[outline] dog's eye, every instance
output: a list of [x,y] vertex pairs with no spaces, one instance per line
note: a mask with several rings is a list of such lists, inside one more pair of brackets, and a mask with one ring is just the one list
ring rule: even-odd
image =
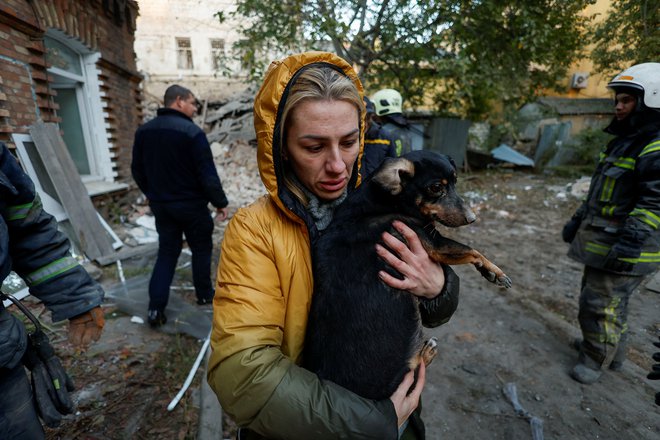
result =
[[440,196],[444,195],[445,191],[445,187],[443,184],[439,183],[434,183],[430,185],[427,189],[430,194],[436,196]]

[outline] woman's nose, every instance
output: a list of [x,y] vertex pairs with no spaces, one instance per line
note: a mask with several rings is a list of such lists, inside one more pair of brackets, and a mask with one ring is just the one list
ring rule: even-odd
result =
[[344,171],[345,167],[341,153],[338,147],[331,149],[326,160],[326,167],[328,171],[335,173],[339,173]]

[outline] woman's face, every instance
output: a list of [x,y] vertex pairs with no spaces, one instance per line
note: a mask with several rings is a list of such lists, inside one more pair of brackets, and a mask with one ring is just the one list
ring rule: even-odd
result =
[[298,180],[312,193],[323,200],[334,200],[344,192],[352,175],[353,167],[359,152],[359,138],[358,109],[352,104],[345,101],[306,100],[297,105],[290,114],[291,119],[287,133],[285,159],[289,161]]

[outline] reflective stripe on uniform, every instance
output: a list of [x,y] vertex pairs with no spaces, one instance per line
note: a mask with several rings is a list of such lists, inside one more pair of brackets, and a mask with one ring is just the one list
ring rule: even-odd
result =
[[29,274],[25,279],[28,285],[34,286],[69,270],[78,266],[77,260],[72,257],[68,256],[59,259]]
[[585,245],[585,251],[593,253],[599,255],[603,256],[607,255],[610,249],[610,246],[608,246],[593,242],[587,242]]
[[613,164],[616,166],[621,168],[633,170],[635,166],[636,161],[634,158],[624,157],[620,157],[615,160]]
[[365,144],[369,143],[374,144],[380,144],[389,145],[390,143],[390,141],[386,139],[368,139],[370,140],[365,140]]
[[396,154],[397,156],[401,156],[402,152],[402,146],[403,148],[402,141],[398,139],[395,142],[396,148],[395,146]]
[[11,206],[6,209],[6,216],[8,221],[12,221],[16,220],[25,219],[28,215],[30,210],[35,202],[31,202],[26,204],[18,205]]
[[653,228],[657,230],[660,225],[660,217],[651,211],[649,210],[636,208],[629,214],[636,217]]
[[651,143],[646,146],[642,151],[639,156],[640,157],[646,154],[648,154],[656,151],[660,151],[660,140]]
[[655,263],[660,262],[660,252],[642,252],[638,258],[620,258],[621,261],[632,263]]
[[603,183],[603,187],[601,192],[600,201],[605,202],[611,200],[616,180],[608,176],[606,176]]
[[612,217],[616,208],[616,205],[605,205],[601,210],[601,215],[604,217]]
[[614,297],[610,302],[603,310],[604,316],[603,323],[604,335],[600,335],[605,338],[599,342],[601,342],[615,345],[619,342],[620,336],[617,323],[617,310],[621,301],[620,297]]
[[[606,202],[611,200],[614,190],[616,182],[616,179],[609,176],[605,176],[601,193],[600,198],[600,202]],[[618,157],[611,163],[616,167],[629,170],[635,170],[636,159],[629,157]]]

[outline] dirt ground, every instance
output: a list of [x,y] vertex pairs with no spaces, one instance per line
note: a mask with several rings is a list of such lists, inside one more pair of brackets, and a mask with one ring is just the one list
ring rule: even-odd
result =
[[[588,386],[577,383],[567,375],[577,356],[570,342],[580,334],[576,316],[582,266],[566,258],[567,245],[561,241],[560,230],[579,202],[566,186],[576,179],[549,177],[518,170],[497,169],[460,175],[458,188],[479,215],[476,224],[445,232],[449,236],[477,248],[510,276],[514,286],[508,290],[491,285],[470,266],[454,267],[461,278],[461,302],[450,323],[426,333],[439,338],[441,353],[427,371],[427,384],[422,398],[428,439],[534,439],[529,421],[532,416],[541,421],[544,439],[660,439],[660,407],[655,406],[653,396],[660,386],[645,378],[652,365],[653,342],[660,334],[660,294],[643,288],[631,298],[629,319],[631,339],[627,362],[621,372],[606,371],[598,383]],[[148,329],[132,330],[128,316],[115,316],[108,307],[109,329],[103,348],[79,357],[61,343],[76,382],[97,393],[83,401],[78,415],[68,418],[60,430],[49,430],[49,439],[191,439],[196,437],[197,411],[193,392],[189,391],[181,404],[170,414],[165,408],[184,379],[201,343],[185,336],[172,336]],[[503,390],[514,385],[525,415],[518,415]],[[199,373],[193,387],[202,379]],[[137,341],[126,340],[131,334]],[[232,437],[228,429],[224,437]]]
[[[631,341],[627,361],[622,372],[606,371],[598,383],[587,386],[574,381],[567,375],[576,360],[576,353],[570,342],[580,335],[577,319],[579,288],[582,266],[565,257],[568,247],[560,238],[561,228],[580,202],[567,191],[574,180],[545,177],[517,171],[496,170],[462,177],[459,184],[462,193],[471,196],[479,218],[475,224],[447,232],[449,236],[477,248],[507,273],[513,281],[513,287],[507,290],[491,285],[470,266],[455,267],[461,278],[461,300],[457,311],[448,324],[427,333],[439,337],[441,353],[428,370],[423,404],[429,439],[534,439],[528,419],[532,415],[542,420],[544,439],[660,439],[660,408],[654,404],[653,393],[660,385],[645,379],[652,363],[653,342],[660,334],[660,295],[644,288],[631,297],[629,318]],[[502,391],[514,383],[520,405],[528,412],[527,417],[518,417],[511,402]]]

